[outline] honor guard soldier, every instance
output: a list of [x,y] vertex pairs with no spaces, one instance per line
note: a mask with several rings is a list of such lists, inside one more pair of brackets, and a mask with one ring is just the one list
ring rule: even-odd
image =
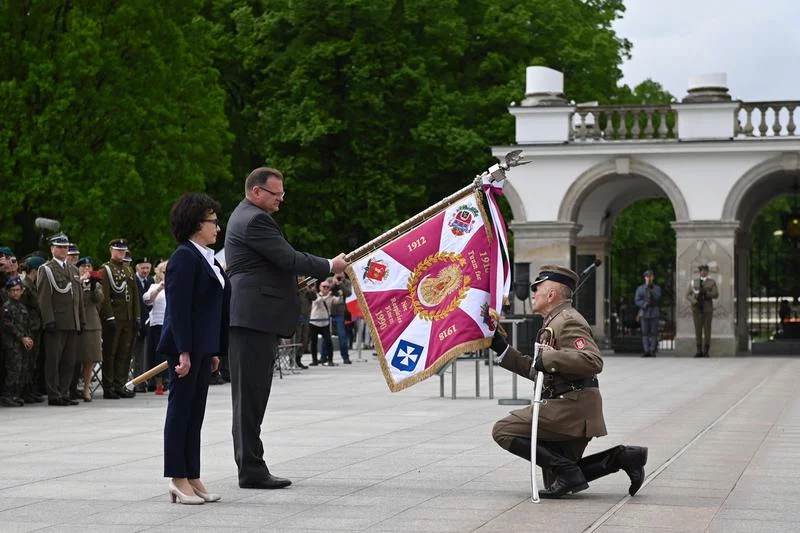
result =
[[713,299],[718,298],[719,294],[717,285],[714,279],[708,277],[709,269],[708,264],[701,264],[698,269],[699,276],[691,282],[686,295],[692,306],[693,319],[695,328],[697,353],[693,357],[709,357],[709,353],[711,334],[711,326],[713,315]]
[[133,398],[136,394],[125,390],[124,385],[128,380],[132,351],[132,344],[138,325],[140,309],[138,292],[132,269],[123,261],[128,250],[128,242],[124,239],[115,239],[109,242],[110,260],[100,268],[102,279],[102,291],[106,297],[102,307],[103,331],[103,354],[102,375],[103,399]]
[[77,358],[78,336],[85,325],[85,319],[83,303],[83,293],[77,268],[66,261],[68,251],[69,241],[66,235],[60,233],[50,238],[52,259],[41,266],[37,274],[38,299],[44,325],[45,369],[45,383],[49,405],[77,405],[78,401],[70,400],[69,388]]
[[27,403],[38,403],[45,400],[38,394],[45,390],[43,374],[44,364],[44,352],[42,348],[42,333],[43,325],[41,311],[38,300],[37,279],[39,267],[45,263],[44,258],[32,254],[23,261],[23,269],[26,275],[23,284],[24,290],[21,300],[28,310],[32,338],[34,342],[33,347],[25,364],[25,374],[22,399]]
[[[575,272],[562,266],[545,265],[531,286],[533,312],[545,319],[535,345],[536,356],[524,355],[509,345],[497,330],[491,347],[497,354],[498,365],[532,381],[540,370],[544,375],[542,399],[547,401],[540,406],[536,439],[536,463],[542,468],[545,489],[538,493],[541,498],[558,498],[587,489],[588,482],[623,469],[630,478],[629,494],[634,495],[643,483],[648,448],[620,445],[594,455],[582,458],[583,453],[591,438],[607,435],[597,374],[602,371],[603,361],[587,321],[572,305],[572,296],[579,278]],[[501,447],[526,460],[531,461],[531,423],[533,410],[531,406],[512,412],[494,425],[492,436]]]

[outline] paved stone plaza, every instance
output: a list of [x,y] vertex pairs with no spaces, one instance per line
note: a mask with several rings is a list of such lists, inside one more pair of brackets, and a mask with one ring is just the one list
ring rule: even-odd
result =
[[[389,393],[374,358],[365,353],[364,362],[332,368],[318,367],[275,381],[263,435],[268,461],[275,474],[293,479],[292,487],[274,492],[238,489],[230,433],[230,386],[211,387],[203,437],[203,479],[224,501],[200,506],[170,505],[162,476],[162,431],[166,398],[147,394],[128,401],[96,401],[75,407],[29,407],[0,409],[0,532],[46,531],[99,532],[327,531],[484,532],[542,531],[573,532],[756,532],[800,530],[800,407],[797,391],[800,358],[651,358],[608,356],[601,378],[609,436],[591,442],[587,454],[622,442],[649,446],[648,480],[635,498],[627,497],[628,478],[621,472],[592,483],[589,490],[564,499],[529,503],[529,464],[499,449],[489,436],[493,423],[510,409],[487,397],[487,368],[481,365],[481,398],[475,399],[475,363],[458,364],[458,400],[450,399],[450,374],[446,377],[445,398],[440,397],[437,377],[399,393]],[[495,369],[495,396],[511,395],[510,373]],[[520,393],[529,394],[527,383],[520,382]]]

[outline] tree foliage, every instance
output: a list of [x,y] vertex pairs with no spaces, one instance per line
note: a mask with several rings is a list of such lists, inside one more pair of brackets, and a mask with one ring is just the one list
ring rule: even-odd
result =
[[58,218],[86,251],[105,257],[105,241],[121,234],[133,240],[134,249],[157,255],[169,251],[167,212],[174,199],[185,190],[206,190],[223,203],[223,220],[241,196],[244,175],[255,166],[266,164],[283,170],[286,176],[287,201],[280,220],[295,245],[324,255],[351,248],[410,216],[461,187],[492,162],[489,146],[512,143],[514,124],[506,106],[524,95],[525,66],[542,64],[565,72],[566,94],[577,101],[616,96],[621,64],[631,45],[613,32],[612,23],[624,10],[622,0],[236,0],[35,2],[14,0],[0,4],[0,164],[8,206],[0,219],[0,241],[30,245],[37,238],[31,222],[36,215]]

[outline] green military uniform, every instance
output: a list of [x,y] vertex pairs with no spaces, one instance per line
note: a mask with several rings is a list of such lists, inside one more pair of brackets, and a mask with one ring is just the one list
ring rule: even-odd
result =
[[711,326],[713,315],[713,300],[719,297],[719,293],[716,281],[708,277],[708,265],[699,265],[700,276],[692,280],[688,289],[686,295],[692,306],[692,311],[695,330],[697,351],[694,357],[709,357],[709,353],[711,337]]
[[[525,355],[507,344],[500,334],[496,333],[491,347],[499,354],[498,365],[528,379],[534,380],[539,371],[544,373],[542,398],[547,401],[540,405],[536,443],[536,463],[542,467],[546,490],[539,493],[543,497],[557,498],[570,492],[577,492],[589,487],[587,482],[623,469],[631,476],[631,495],[637,491],[644,479],[643,465],[646,460],[646,448],[618,446],[585,458],[580,458],[591,438],[607,435],[602,406],[602,400],[596,375],[603,370],[603,359],[586,320],[572,305],[570,300],[563,300],[550,310],[537,337],[537,342],[552,349],[542,348],[535,357]],[[531,426],[533,406],[513,411],[494,425],[492,436],[501,447],[527,460],[531,459]],[[531,288],[546,280],[562,284],[574,291],[578,278],[577,274],[563,267],[545,265]]]
[[[37,275],[37,295],[44,325],[45,367],[45,384],[49,403],[53,405],[70,405],[69,388],[77,356],[78,335],[85,323],[83,297],[79,273],[76,267],[65,262],[62,264],[59,260],[51,259],[39,268]],[[68,238],[62,234],[50,238],[51,246],[68,246]]]
[[23,346],[23,337],[32,337],[30,327],[29,313],[24,304],[19,301],[10,298],[2,306],[2,348],[5,371],[3,387],[3,405],[9,405],[8,400],[16,401],[20,405],[25,376],[26,363],[31,357],[31,353]]
[[23,399],[27,401],[37,401],[38,397],[39,387],[37,376],[41,375],[44,367],[44,352],[41,348],[42,344],[42,336],[43,322],[38,300],[38,292],[35,283],[27,276],[23,281],[24,290],[21,301],[28,310],[30,323],[31,337],[35,341],[29,356],[26,360],[25,374],[23,386]]
[[[105,398],[112,398],[116,396],[129,397],[133,395],[124,390],[124,386],[128,379],[132,353],[132,346],[140,314],[140,300],[133,270],[122,261],[111,260],[100,267],[102,278],[102,291],[106,297],[102,305],[101,317],[103,321],[103,347],[102,384]],[[115,239],[108,244],[115,249],[127,249],[127,242],[123,239]]]

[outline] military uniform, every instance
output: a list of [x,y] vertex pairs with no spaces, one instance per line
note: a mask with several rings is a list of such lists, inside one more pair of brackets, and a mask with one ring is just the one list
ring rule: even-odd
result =
[[[34,344],[25,363],[23,389],[23,400],[31,402],[40,401],[38,394],[43,387],[44,352],[42,348],[42,333],[43,325],[41,311],[38,300],[38,291],[36,285],[31,278],[26,276],[23,282],[24,291],[21,300],[27,309],[30,323],[30,331]],[[37,263],[42,260],[37,257],[38,261],[29,261],[29,268],[38,268]]]
[[[132,393],[126,391],[123,385],[127,382],[131,361],[133,340],[136,333],[140,312],[140,300],[133,270],[122,261],[111,260],[100,267],[102,279],[102,291],[106,297],[102,305],[101,317],[103,321],[103,347],[102,384],[105,398],[124,397],[133,397]],[[120,250],[127,249],[127,242],[123,239],[115,239],[109,243],[109,247]]]
[[[30,353],[23,344],[23,337],[31,338],[29,315],[25,305],[19,301],[9,298],[2,306],[0,313],[2,317],[2,335],[0,335],[5,371],[3,386],[3,396],[0,400],[4,406],[23,405],[21,398],[25,375],[26,360],[30,358]],[[20,279],[15,277],[16,285],[23,285]],[[15,283],[10,279],[8,283]]]
[[719,293],[716,281],[708,277],[708,265],[700,265],[698,271],[705,271],[705,276],[702,275],[691,282],[686,295],[691,304],[696,337],[696,343],[697,351],[694,357],[709,357],[709,352],[711,336],[711,326],[713,315],[713,299],[718,298]]
[[[83,296],[79,273],[76,267],[66,262],[62,265],[57,259],[51,259],[39,268],[37,276],[38,299],[45,328],[44,338],[45,350],[45,382],[48,401],[51,405],[71,405],[69,388],[77,356],[78,336],[85,323]],[[67,246],[68,241],[63,234],[51,237],[51,246]]]
[[[538,356],[530,357],[507,345],[500,334],[496,333],[491,347],[499,354],[497,361],[500,366],[532,381],[540,370],[544,373],[542,398],[548,401],[540,405],[536,446],[536,463],[542,467],[546,490],[539,493],[543,497],[557,498],[565,494],[586,489],[589,481],[623,469],[631,475],[632,485],[630,491],[633,495],[640,486],[644,478],[643,466],[646,459],[646,448],[618,446],[586,458],[580,458],[591,438],[607,435],[597,374],[603,370],[603,360],[590,328],[583,316],[571,304],[571,300],[563,300],[550,310],[537,337],[538,343],[553,349],[542,348]],[[494,425],[492,436],[501,447],[527,460],[531,460],[531,423],[534,409],[530,406],[512,412]],[[543,267],[533,286],[546,280],[561,283],[574,290],[579,276],[567,268],[547,265]]]

